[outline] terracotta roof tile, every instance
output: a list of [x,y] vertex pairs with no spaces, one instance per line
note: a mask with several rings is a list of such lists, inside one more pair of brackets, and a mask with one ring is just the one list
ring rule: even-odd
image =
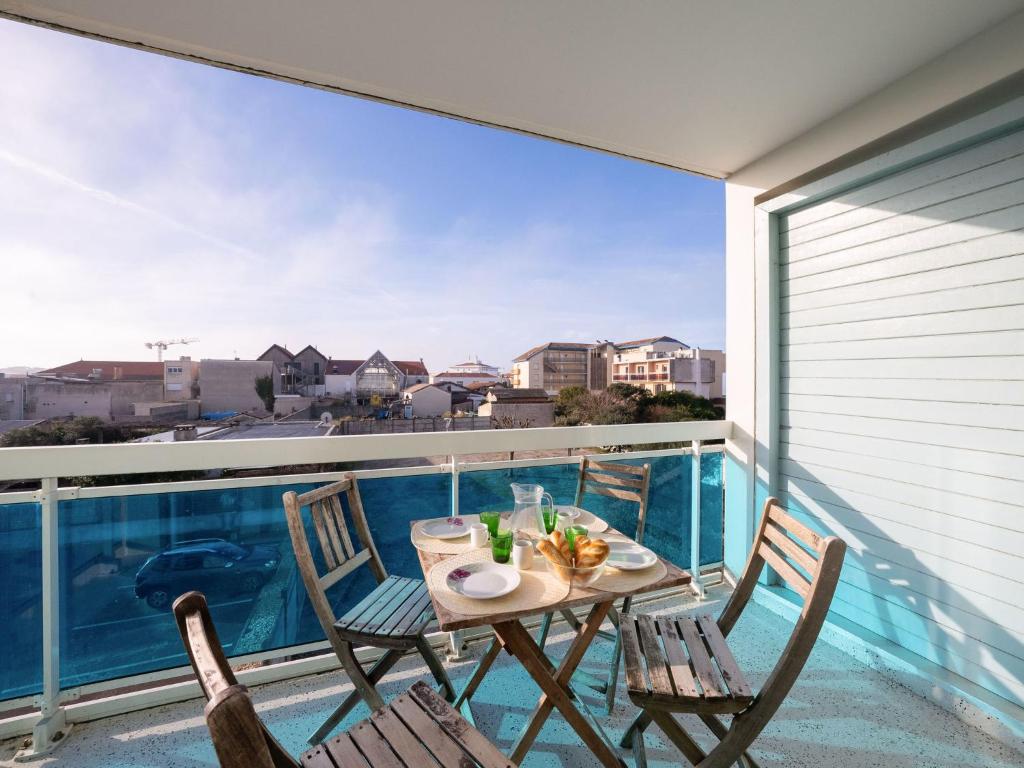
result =
[[[164,363],[155,361],[109,361],[81,360],[39,372],[35,375],[86,379],[91,378],[98,381],[129,380],[163,380]],[[94,371],[98,371],[97,376],[92,375]]]

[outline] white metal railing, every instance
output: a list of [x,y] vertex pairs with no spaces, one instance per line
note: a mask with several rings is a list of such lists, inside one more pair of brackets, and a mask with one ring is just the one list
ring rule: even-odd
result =
[[[58,536],[58,502],[62,500],[284,485],[338,480],[349,472],[328,472],[94,487],[58,487],[58,477],[66,477],[196,470],[258,468],[292,465],[443,456],[443,463],[421,466],[358,470],[352,473],[359,479],[438,474],[451,474],[450,515],[459,514],[459,474],[488,470],[575,463],[580,458],[571,456],[462,463],[460,455],[668,443],[686,443],[688,447],[620,453],[613,458],[642,458],[693,453],[699,463],[700,454],[719,449],[703,442],[730,438],[732,422],[715,421],[413,434],[128,444],[0,449],[0,481],[40,479],[40,491],[0,493],[0,515],[7,504],[30,502],[40,503],[42,538],[42,597],[43,693],[4,703],[4,707],[37,706],[40,712],[0,721],[0,739],[33,730],[32,753],[43,754],[54,746],[56,733],[66,734],[70,726],[66,706],[82,696],[164,680],[190,672],[187,668],[164,670],[65,689],[60,689],[60,592]],[[694,589],[702,596],[704,587],[700,577],[700,471],[692,472],[690,559]],[[117,711],[140,709],[175,697],[143,690],[108,706],[93,704],[86,715],[79,711],[76,719],[90,719]],[[318,656],[305,662],[282,663],[279,677],[265,670],[257,676],[261,682],[320,671],[331,661]],[[326,643],[314,643],[236,657],[237,662],[259,661],[327,648]]]

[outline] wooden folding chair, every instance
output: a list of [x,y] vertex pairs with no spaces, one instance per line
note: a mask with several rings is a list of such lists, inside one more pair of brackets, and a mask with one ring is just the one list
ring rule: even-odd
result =
[[[756,768],[756,763],[746,750],[777,711],[800,674],[819,635],[835,591],[847,545],[836,536],[821,537],[786,513],[776,498],[768,498],[745,571],[717,621],[709,617],[622,615],[620,625],[624,651],[627,687],[630,699],[643,710],[626,732],[620,744],[633,748],[638,768],[646,765],[642,733],[653,720],[696,768],[725,768],[736,763],[745,768]],[[767,564],[803,599],[803,608],[786,646],[761,690],[755,696],[742,674],[725,640],[751,598],[761,572]],[[674,717],[674,713],[696,713],[720,742],[707,755]],[[728,727],[717,715],[733,715]]]
[[[515,768],[514,764],[421,680],[393,701],[344,733],[306,752],[301,759],[301,768],[419,768],[432,765],[490,768]],[[272,736],[255,711],[245,686],[239,685],[224,655],[203,594],[191,591],[178,599],[173,608],[178,627],[200,685],[208,700],[205,716],[221,768],[300,768],[300,763],[292,758]]]
[[[637,505],[634,540],[642,544],[647,508],[651,468],[649,463],[639,467],[621,463],[599,462],[585,455],[581,460],[574,505],[581,508],[586,494],[602,495]],[[606,695],[606,710],[610,714],[613,709],[621,656],[621,638],[617,628],[620,614],[613,607],[608,615],[616,629],[611,633],[600,631],[599,636],[615,641],[609,674],[606,679],[595,678],[581,671],[577,674],[585,678],[586,685]],[[543,617],[538,643],[543,650],[554,615],[549,613]],[[564,619],[577,631],[580,625],[572,611],[561,611]],[[630,611],[632,598],[627,596],[622,603],[622,612]]]
[[[355,478],[351,477],[301,495],[289,492],[282,495],[296,561],[309,598],[325,634],[355,689],[308,740],[310,744],[320,743],[362,698],[373,712],[385,703],[374,686],[405,653],[414,649],[421,655],[450,702],[454,699],[454,689],[441,662],[424,636],[425,629],[434,616],[429,594],[422,580],[388,575],[372,540]],[[379,585],[355,606],[338,619],[325,591],[364,564],[368,565]],[[318,572],[307,537],[301,510],[310,508],[310,515],[326,568],[323,576]],[[355,658],[354,648],[357,644],[386,649],[384,654],[367,672]],[[363,548],[356,553],[349,531],[340,497],[346,495],[355,531]]]

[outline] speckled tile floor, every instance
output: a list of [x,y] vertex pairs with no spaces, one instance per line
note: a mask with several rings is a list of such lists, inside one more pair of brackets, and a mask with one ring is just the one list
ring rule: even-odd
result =
[[[870,768],[875,766],[889,768],[1021,768],[1024,757],[825,644],[820,642],[787,702],[757,740],[752,751],[762,766]],[[79,725],[68,742],[51,756],[32,764],[57,768],[193,768],[216,765],[201,714],[201,702],[191,701]],[[306,746],[305,739],[350,688],[339,672],[263,686],[253,691],[257,707],[274,734],[297,756]],[[511,658],[503,655],[472,701],[480,728],[507,751],[536,701],[539,690]],[[791,626],[768,610],[752,603],[729,639],[739,662],[755,685],[765,679],[786,641]],[[592,757],[556,713],[548,721],[523,767],[557,766],[585,768],[595,764]],[[412,656],[396,667],[382,684],[386,698],[396,694],[418,679],[430,677]],[[647,733],[647,753],[651,766],[686,765],[654,726]],[[622,690],[612,716],[603,720],[611,738],[617,740],[636,712]],[[581,666],[596,673],[606,670],[611,644],[598,639]],[[468,659],[448,666],[457,687],[471,674],[474,660],[485,646],[475,643]],[[675,598],[646,606],[651,613],[698,611],[694,603]],[[0,765],[12,767],[13,741],[0,745]],[[552,655],[558,655],[568,645],[568,631],[553,636]],[[717,615],[721,591],[698,609]],[[692,731],[707,747],[713,742],[696,720]],[[366,717],[366,710],[359,706],[349,722]]]

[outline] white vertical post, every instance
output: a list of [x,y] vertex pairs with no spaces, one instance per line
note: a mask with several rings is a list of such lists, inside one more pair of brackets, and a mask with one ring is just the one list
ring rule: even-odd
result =
[[451,493],[450,516],[454,517],[459,516],[459,486],[460,464],[453,455],[450,463],[451,485]]
[[[459,486],[460,466],[457,457],[453,455],[450,462],[451,485],[451,493],[450,516],[454,517],[459,516]],[[449,661],[456,661],[463,658],[463,639],[461,630],[456,630],[448,633],[448,646],[447,657]]]
[[61,743],[70,729],[60,699],[60,594],[58,500],[58,479],[50,477],[42,479],[39,499],[41,511],[42,587],[42,654],[43,690],[39,700],[41,718],[33,728],[32,745],[14,755],[16,761],[29,760],[52,751]]
[[703,599],[705,595],[705,590],[700,573],[700,565],[701,555],[700,548],[701,526],[701,440],[692,440],[691,467],[691,528],[690,557],[692,580],[691,585],[699,599]]

